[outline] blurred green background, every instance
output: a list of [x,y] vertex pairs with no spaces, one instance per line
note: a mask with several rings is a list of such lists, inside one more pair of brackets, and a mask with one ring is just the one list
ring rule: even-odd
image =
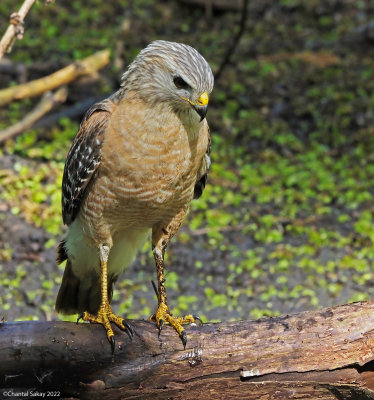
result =
[[[190,213],[181,230],[168,249],[166,283],[171,309],[176,313],[194,312],[211,321],[253,318],[372,298],[374,293],[374,200],[374,2],[345,0],[250,0],[246,29],[231,61],[215,85],[208,114],[212,135],[212,166],[207,187],[201,199],[193,202]],[[46,7],[41,1],[33,7],[26,18],[24,39],[16,43],[8,58],[14,67],[12,72],[0,73],[1,88],[46,75],[74,61],[106,48],[111,50],[111,64],[93,77],[82,78],[70,85],[68,99],[59,111],[67,109],[76,103],[110,94],[118,88],[122,71],[151,40],[162,39],[187,43],[199,50],[216,72],[239,26],[241,1],[229,1],[229,9],[213,7],[212,11],[192,2],[143,0],[81,1],[58,1]],[[54,302],[64,269],[54,264],[54,250],[65,229],[62,225],[60,200],[61,180],[65,157],[79,125],[81,115],[31,129],[0,148],[0,317],[6,320],[57,319]],[[155,310],[156,302],[150,281],[157,277],[149,243],[131,267],[121,275],[114,293],[114,310],[131,318],[146,318]],[[0,109],[0,130],[15,123],[34,107],[38,98],[13,103]],[[0,4],[0,29],[5,32],[9,14],[20,6],[22,1],[2,0]]]

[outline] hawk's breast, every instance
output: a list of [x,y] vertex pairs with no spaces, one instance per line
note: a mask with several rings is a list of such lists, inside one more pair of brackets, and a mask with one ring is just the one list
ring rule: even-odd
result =
[[94,192],[96,196],[106,197],[104,213],[107,221],[116,226],[128,225],[141,227],[150,226],[163,219],[170,219],[182,208],[190,203],[193,196],[197,173],[207,148],[207,138],[198,132],[191,137],[178,118],[174,117],[169,120],[163,116],[160,110],[144,119],[144,111],[141,106],[133,106],[133,112],[129,123],[129,111],[113,116],[111,128],[111,142],[104,143],[102,163],[95,184]]

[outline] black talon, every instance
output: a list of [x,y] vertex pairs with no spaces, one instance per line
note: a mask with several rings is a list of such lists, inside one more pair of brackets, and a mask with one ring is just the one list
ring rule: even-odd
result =
[[112,355],[114,354],[115,346],[115,339],[113,335],[110,337],[110,341],[111,347]]
[[84,313],[83,313],[79,315],[77,319],[76,324],[78,324],[80,319],[83,319],[84,315]]
[[125,327],[126,328],[125,331],[128,335],[130,339],[131,340],[132,340],[134,333],[132,328],[130,324],[129,324],[124,320],[123,319],[123,324]]
[[159,320],[159,325],[158,329],[159,331],[158,335],[159,337],[164,323],[164,320],[162,319]]
[[194,315],[192,315],[194,319],[199,321],[202,326],[203,322],[199,316],[192,314]]
[[182,341],[184,348],[184,349],[186,348],[187,340],[187,335],[185,331],[183,331],[180,335],[180,337]]

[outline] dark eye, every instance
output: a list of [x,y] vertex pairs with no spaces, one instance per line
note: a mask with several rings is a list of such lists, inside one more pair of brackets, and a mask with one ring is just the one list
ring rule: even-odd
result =
[[189,86],[181,77],[177,76],[175,77],[174,77],[173,81],[176,87],[180,89],[180,88],[187,89]]

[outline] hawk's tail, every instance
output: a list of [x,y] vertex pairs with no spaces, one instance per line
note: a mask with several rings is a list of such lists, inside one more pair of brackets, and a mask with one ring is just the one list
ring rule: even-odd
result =
[[61,285],[57,297],[55,307],[56,311],[65,314],[72,314],[79,313],[78,307],[78,303],[80,280],[72,273],[71,263],[68,258],[64,272]]
[[[100,276],[87,276],[87,279],[79,279],[73,272],[71,263],[66,252],[65,246],[65,241],[62,241],[57,248],[57,255],[56,260],[58,265],[65,260],[67,260],[60,288],[57,297],[55,307],[56,311],[63,314],[80,314],[86,311],[92,314],[96,314],[100,306],[101,299]],[[108,276],[108,294],[109,302],[111,301],[113,290],[113,286],[118,276]]]

